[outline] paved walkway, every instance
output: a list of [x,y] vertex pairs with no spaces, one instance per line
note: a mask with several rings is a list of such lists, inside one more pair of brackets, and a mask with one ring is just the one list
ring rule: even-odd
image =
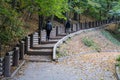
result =
[[[69,58],[61,62],[55,63],[57,62],[27,62],[25,66],[24,65],[20,71],[19,71],[18,75],[17,75],[11,80],[116,80],[116,78],[114,72],[111,71],[110,68],[115,68],[112,66],[110,66],[107,64],[109,60],[110,62],[114,57],[118,55],[118,53],[109,53],[110,56],[114,56],[112,58],[105,55],[108,55],[108,53],[100,53],[102,54],[101,57],[99,53],[93,53],[91,54],[84,54],[80,56],[72,57]],[[87,61],[86,59],[91,55],[92,55]],[[93,63],[93,60],[97,62],[95,63],[99,63],[97,64]],[[99,58],[95,58],[94,56],[95,55]],[[105,56],[102,56],[103,55]]]
[[[120,53],[114,52],[103,52],[99,53],[94,53],[86,54],[82,54],[78,56],[73,56],[64,60],[61,62],[55,63],[57,62],[32,62],[28,61],[22,68],[16,76],[12,79],[10,80],[116,80],[116,76],[114,71],[115,59],[116,56],[120,55]],[[73,46],[71,46],[72,48],[73,50]],[[110,65],[111,64],[113,65]]]
[[75,73],[77,69],[75,69],[69,66],[64,66],[60,64],[52,63],[46,63],[48,62],[44,63],[35,62],[33,63],[34,62],[29,62],[28,65],[25,66],[28,68],[26,68],[24,73],[21,75],[13,79],[14,80],[80,80],[79,75]]

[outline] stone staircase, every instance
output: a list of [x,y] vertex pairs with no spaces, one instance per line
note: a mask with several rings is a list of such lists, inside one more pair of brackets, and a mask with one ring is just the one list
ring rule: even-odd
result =
[[[59,40],[65,36],[67,34],[63,33],[66,31],[62,30],[61,29],[61,34],[59,33],[60,34],[56,36],[56,28],[53,28],[52,32],[51,30],[50,40],[48,41],[46,41],[46,33],[44,29],[41,33],[42,33],[41,36],[42,34],[41,38],[42,36],[41,40],[41,44],[38,44],[38,34],[36,31],[33,35],[32,33],[32,39],[33,37],[32,41],[32,44],[31,41],[30,42],[31,37],[29,35],[28,40],[28,49],[27,53],[28,57],[26,59],[29,61],[40,61],[44,62],[48,61],[52,61],[53,48],[54,46],[58,41]],[[32,46],[31,48],[31,43],[32,45]]]

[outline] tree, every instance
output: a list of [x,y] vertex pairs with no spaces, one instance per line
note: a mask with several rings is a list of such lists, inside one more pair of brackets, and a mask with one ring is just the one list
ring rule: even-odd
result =
[[[53,15],[57,16],[58,18],[62,18],[66,19],[64,15],[62,14],[65,13],[66,10],[67,12],[68,8],[67,0],[43,0],[45,1],[41,0],[35,0],[34,2],[36,5],[38,11],[39,19],[39,36],[41,39],[41,30],[43,22],[44,17],[47,17],[45,16],[50,17]],[[40,38],[39,40],[39,44],[41,42]]]
[[14,10],[12,8],[10,4],[7,4],[9,3],[3,0],[0,2],[0,38],[2,42],[2,44],[6,44],[10,42],[8,41],[11,41],[16,38],[17,39],[23,36],[23,32],[21,28],[22,23],[21,22],[19,18],[19,14]]

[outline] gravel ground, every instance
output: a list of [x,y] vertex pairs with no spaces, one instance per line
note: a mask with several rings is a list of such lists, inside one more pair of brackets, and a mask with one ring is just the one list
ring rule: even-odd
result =
[[112,43],[102,35],[101,30],[95,30],[97,31],[85,32],[81,33],[81,34],[76,36],[71,39],[70,39],[65,43],[60,46],[60,48],[58,48],[59,53],[62,54],[62,52],[65,56],[65,54],[68,55],[80,54],[80,52],[88,52],[95,51],[93,48],[85,46],[83,42],[82,43],[82,39],[86,37],[94,41],[100,49],[102,51],[106,51],[104,52],[108,51],[109,52],[118,51],[116,50],[120,51],[120,46],[118,46]]
[[[101,35],[100,31],[93,31],[91,32],[83,33],[74,37],[70,40],[69,40],[64,44],[60,46],[59,50],[61,54],[64,53],[70,57],[65,58],[65,60],[62,56],[63,60],[59,62],[27,62],[27,63],[12,80],[116,80],[115,67],[115,60],[116,56],[120,55],[120,52],[113,52],[110,50],[120,50],[120,47],[113,44],[103,36]],[[88,36],[92,39],[98,44],[101,49],[101,51],[108,51],[106,52],[99,52],[99,53],[95,51],[91,53],[91,52],[93,49],[86,46],[82,43],[81,39],[86,36]],[[89,52],[86,54],[81,54],[81,52],[85,52],[83,53]],[[111,52],[108,52],[109,51]]]
[[[61,62],[60,63],[64,65],[68,65],[72,67],[76,68],[78,75],[79,73],[80,80],[116,80],[115,69],[115,59],[117,55],[120,55],[120,53],[114,52],[104,52],[100,53],[93,53],[85,54],[78,56],[77,55],[73,56],[70,57],[66,59]],[[81,72],[78,71],[81,70]],[[80,76],[83,75],[85,76]]]

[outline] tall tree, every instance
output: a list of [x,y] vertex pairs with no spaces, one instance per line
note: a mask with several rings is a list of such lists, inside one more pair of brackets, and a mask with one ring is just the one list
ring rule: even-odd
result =
[[[37,6],[38,10],[39,20],[39,36],[41,39],[41,29],[43,21],[43,17],[45,16],[49,17],[53,15],[57,16],[59,18],[64,18],[65,20],[65,16],[63,14],[67,9],[68,11],[68,7],[67,0],[43,0],[45,1],[41,0],[36,0],[34,1]],[[39,44],[41,42],[40,38],[39,40]]]

